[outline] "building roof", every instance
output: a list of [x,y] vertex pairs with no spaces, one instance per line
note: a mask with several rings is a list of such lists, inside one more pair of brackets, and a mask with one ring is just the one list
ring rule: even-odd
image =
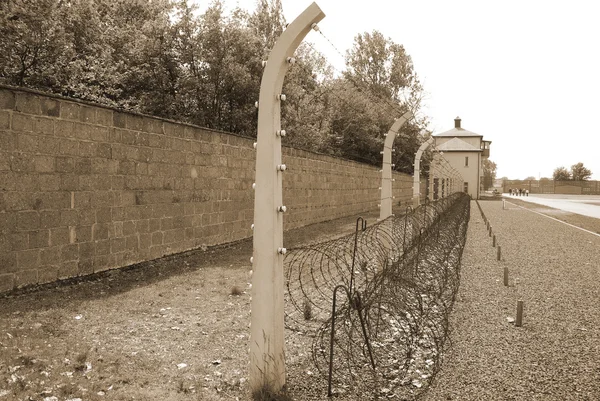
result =
[[449,131],[443,132],[433,136],[444,137],[483,137],[483,135],[477,134],[473,132],[466,130],[461,127],[461,121],[460,117],[456,117],[454,121],[455,121],[455,127]]
[[484,136],[464,129],[462,128],[454,128],[452,129],[433,136],[442,137],[482,137]]
[[438,151],[458,151],[481,152],[481,149],[462,140],[456,137],[452,139],[437,146]]

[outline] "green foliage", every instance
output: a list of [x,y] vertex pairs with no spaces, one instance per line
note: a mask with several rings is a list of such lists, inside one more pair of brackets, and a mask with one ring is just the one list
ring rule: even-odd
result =
[[496,163],[487,158],[483,159],[483,179],[484,191],[493,186],[493,184],[496,177],[496,173],[497,167]]
[[584,167],[583,163],[579,162],[571,166],[571,176],[573,180],[577,181],[581,181],[590,179],[593,172],[585,167]]
[[[257,114],[254,103],[259,97],[262,63],[286,26],[280,0],[258,0],[256,10],[250,13],[237,8],[227,15],[222,0],[213,0],[205,12],[200,15],[191,0],[13,0],[0,2],[0,82],[39,89],[104,104],[249,136],[256,136]],[[282,106],[282,125],[288,133],[283,144],[373,164],[380,165],[384,136],[396,118],[409,109],[418,115],[423,97],[423,91],[410,58],[402,46],[375,31],[357,35],[353,46],[347,53],[348,66],[341,76],[335,76],[325,57],[306,44],[302,44],[295,53],[297,63],[288,70],[283,90],[289,99]],[[396,138],[393,159],[397,170],[412,173],[413,156],[423,140],[421,133],[428,123],[420,116],[406,124]]]
[[571,179],[571,175],[569,171],[564,167],[559,167],[554,170],[553,175],[553,180],[556,181],[562,181],[569,180]]

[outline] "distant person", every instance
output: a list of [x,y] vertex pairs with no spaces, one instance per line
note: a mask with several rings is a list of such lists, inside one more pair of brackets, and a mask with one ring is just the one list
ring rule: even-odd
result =
[[526,196],[530,195],[529,194],[529,190],[527,189],[525,193],[526,193]]

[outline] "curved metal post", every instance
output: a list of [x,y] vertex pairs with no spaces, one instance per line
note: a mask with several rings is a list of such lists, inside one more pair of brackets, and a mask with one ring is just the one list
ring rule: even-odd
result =
[[399,130],[413,115],[412,111],[408,111],[396,120],[386,135],[384,143],[381,183],[380,214],[380,220],[384,220],[392,215],[393,196],[392,187],[392,151],[395,138]]
[[258,120],[254,214],[253,265],[251,314],[249,383],[252,391],[265,387],[278,392],[285,384],[284,335],[284,315],[283,244],[283,214],[286,209],[282,204],[282,174],[285,169],[281,163],[281,147],[280,104],[285,98],[281,93],[284,78],[295,51],[312,26],[324,18],[324,14],[316,3],[312,4],[292,22],[280,36],[271,52],[263,73],[260,90]]
[[427,141],[422,144],[416,153],[415,158],[414,166],[413,183],[413,206],[417,208],[420,204],[420,163],[423,152],[432,144],[434,143],[435,139],[432,135]]

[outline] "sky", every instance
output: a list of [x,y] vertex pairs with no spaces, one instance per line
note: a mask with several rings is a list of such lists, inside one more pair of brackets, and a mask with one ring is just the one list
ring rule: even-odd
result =
[[[592,178],[600,180],[600,131],[598,123],[600,112],[600,26],[597,19],[600,14],[600,3],[593,0],[508,0],[491,2],[478,0],[418,0],[408,1],[378,0],[361,1],[347,0],[316,0],[326,16],[319,24],[320,31],[335,45],[330,44],[316,32],[309,33],[305,39],[326,56],[330,63],[340,71],[344,69],[344,61],[337,51],[344,52],[351,47],[356,34],[379,30],[383,35],[404,46],[427,93],[423,114],[430,118],[430,128],[436,134],[453,128],[455,117],[460,116],[463,128],[482,135],[491,142],[490,159],[497,164],[497,176],[518,179],[529,177],[551,177],[555,168],[581,162],[594,173]],[[293,21],[313,1],[305,0],[281,0],[287,22]],[[256,0],[223,0],[228,10],[238,6],[250,11],[255,9]],[[202,11],[210,2],[203,0],[195,0]]]

